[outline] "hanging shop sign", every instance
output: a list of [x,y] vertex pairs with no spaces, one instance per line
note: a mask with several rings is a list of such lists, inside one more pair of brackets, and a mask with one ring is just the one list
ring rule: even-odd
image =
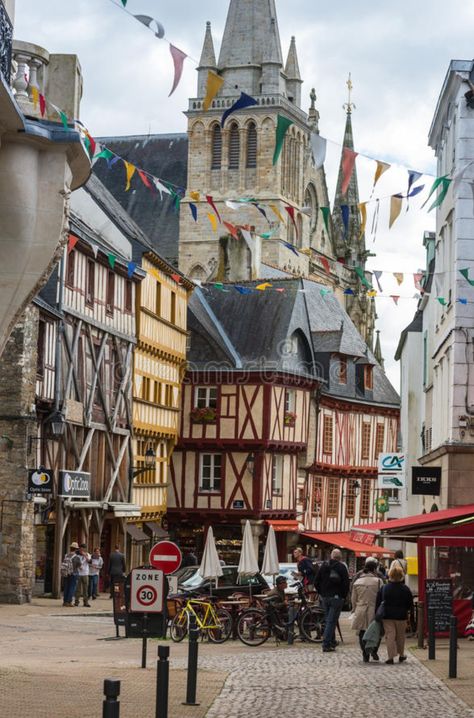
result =
[[383,473],[378,475],[378,488],[387,490],[390,489],[396,489],[396,490],[404,488],[406,484],[404,474],[387,474]]
[[401,453],[382,453],[378,455],[378,474],[390,474],[390,475],[403,473],[405,465],[405,455]]
[[59,482],[58,495],[69,498],[73,498],[90,499],[91,473],[62,470],[59,473]]
[[49,494],[53,493],[53,472],[42,467],[28,471],[28,493],[33,494]]
[[412,467],[412,495],[418,495],[439,496],[441,491],[441,467]]

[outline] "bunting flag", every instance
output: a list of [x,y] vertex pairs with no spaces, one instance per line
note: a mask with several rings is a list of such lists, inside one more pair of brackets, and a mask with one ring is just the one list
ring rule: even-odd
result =
[[272,284],[268,283],[263,283],[257,286],[256,285],[256,289],[260,291],[266,291],[267,289],[272,287]]
[[[275,288],[275,291],[279,293],[284,293],[285,291],[285,289],[283,288]],[[300,291],[299,289],[298,291]]]
[[444,183],[444,181],[448,180],[448,176],[446,175],[441,177],[437,177],[434,181],[427,198],[421,207],[422,208],[424,208],[433,194],[437,189],[438,187]]
[[441,206],[446,196],[450,186],[453,180],[446,177],[441,177],[441,186],[442,184],[441,190],[438,196],[429,208],[428,212],[437,207]]
[[354,169],[356,157],[358,156],[358,153],[344,146],[343,151],[342,167],[343,175],[343,179],[341,189],[342,196],[346,194]]
[[372,289],[373,290],[371,290],[367,292],[367,296],[371,298],[375,298],[377,295],[377,291]]
[[400,296],[398,295],[390,295],[392,300],[394,301],[395,305],[397,305],[398,307],[398,302],[400,298]]
[[101,148],[101,149],[98,154],[97,154],[92,158],[96,161],[102,158],[106,160],[109,164],[109,160],[113,159],[115,157],[113,153],[107,148]]
[[281,153],[284,141],[285,136],[289,128],[293,123],[293,121],[279,114],[278,117],[276,132],[276,138],[274,154],[273,159],[273,166],[277,163]]
[[393,195],[391,198],[390,211],[389,228],[390,230],[396,220],[399,216],[401,212],[403,201],[400,195]]
[[474,280],[471,280],[469,277],[470,268],[466,268],[464,269],[459,270],[461,274],[468,282],[471,286],[474,286]]
[[329,226],[330,208],[328,207],[320,207],[320,209],[322,213],[325,226],[327,234],[329,235]]
[[171,195],[172,193],[169,188],[164,185],[158,178],[152,177],[152,179],[153,183],[160,194],[160,198],[162,198],[162,193],[166,194]]
[[241,209],[244,205],[241,203],[229,200],[225,201],[226,206],[230,208],[232,210],[237,211]]
[[412,185],[416,182],[422,177],[422,173],[412,170],[408,170],[408,176],[407,199],[407,207],[406,211],[408,212],[409,208],[409,203],[408,199],[412,196],[414,196],[420,192],[424,187],[424,185],[421,186],[421,188],[415,188],[414,193],[415,194],[411,194]]
[[99,247],[97,244],[91,243],[90,242],[90,246],[91,248],[95,258],[97,258]]
[[447,302],[445,298],[441,297],[436,297],[437,301],[443,306],[446,306],[447,304]]
[[39,91],[38,87],[34,86],[31,87],[31,92],[33,104],[34,105],[34,109],[36,112],[39,104]]
[[366,288],[371,289],[373,288],[371,286],[365,275],[363,268],[359,266],[355,266],[354,270],[358,276],[361,282]]
[[252,235],[250,231],[242,227],[239,227],[240,231],[244,239],[250,250],[251,249],[252,250],[254,246],[254,241],[252,237]]
[[373,236],[373,242],[375,242],[377,232],[378,228],[379,213],[380,209],[380,201],[378,198],[376,201],[376,205],[374,213],[372,219],[371,235]]
[[258,235],[260,237],[265,240],[268,240],[272,238],[275,232],[274,231],[270,231],[272,232],[265,233]]
[[270,208],[284,226],[286,226],[286,223],[284,218],[275,204],[270,204],[269,206]]
[[222,86],[224,82],[224,78],[211,71],[208,71],[207,83],[206,88],[206,94],[203,103],[203,111],[207,112],[209,109],[213,100],[219,91]]
[[349,229],[349,225],[350,209],[348,205],[341,205],[340,207],[341,209],[342,219],[345,230],[344,234],[345,240],[347,237]]
[[183,52],[171,44],[169,44],[170,50],[173,59],[174,67],[174,79],[172,88],[169,97],[173,94],[180,82],[183,70],[184,62],[187,57],[186,53]]
[[229,108],[223,113],[221,120],[221,126],[224,127],[225,122],[230,115],[239,110],[258,104],[257,100],[245,93],[241,92],[240,98]]
[[196,191],[191,191],[190,193],[190,197],[193,201],[198,202],[200,201],[200,193]]
[[131,180],[134,174],[135,174],[136,168],[135,166],[123,160],[125,166],[126,172],[126,184],[125,191],[129,191],[131,186]]
[[224,221],[223,223],[226,228],[227,228],[229,232],[234,238],[238,240],[239,238],[238,231],[235,225],[234,225],[229,222]]
[[126,7],[127,3],[128,0],[121,0],[123,6]]
[[179,274],[173,273],[172,275],[171,273],[171,278],[175,283],[180,284],[182,283],[182,278]]
[[207,194],[206,199],[207,203],[211,206],[220,223],[222,222],[220,215],[215,204],[212,196]]
[[368,203],[364,202],[363,203],[359,203],[358,207],[360,212],[361,220],[361,227],[359,235],[359,239],[363,237],[365,230],[367,222],[367,204]]
[[296,235],[298,238],[298,228],[295,219],[295,208],[291,206],[287,205],[286,204],[285,208],[291,219],[294,227],[295,229]]
[[149,189],[152,189],[152,185],[146,174],[141,170],[137,170],[137,172],[144,185]]
[[299,253],[295,247],[295,246],[289,243],[284,241],[283,243],[285,247],[289,249],[291,251],[297,256],[299,256]]
[[39,103],[41,116],[44,118],[46,111],[46,100],[44,96],[40,92],[39,97]]
[[327,274],[330,275],[331,271],[329,261],[324,257],[319,257],[320,262],[324,269]]
[[[469,167],[470,167],[474,164],[474,160],[470,160],[462,167],[456,173],[453,178],[453,192],[456,193],[460,183],[464,180],[464,176]],[[471,180],[466,180],[469,181]]]
[[75,235],[70,234],[68,238],[67,253],[69,254],[74,248],[78,241],[78,237],[73,236]]
[[211,213],[207,213],[207,216],[211,224],[213,231],[215,232],[217,231],[218,223],[217,219],[215,215]]
[[247,295],[252,293],[252,291],[251,289],[246,287],[234,285],[234,289],[242,295]]
[[[144,25],[153,32],[155,36],[159,39],[163,39],[165,36],[165,30],[162,24],[154,18],[147,15],[134,15],[135,19]],[[155,27],[152,27],[154,23]]]
[[198,213],[197,206],[194,204],[190,202],[189,205],[190,210],[194,220],[196,223],[198,220]]
[[324,297],[330,294],[332,294],[332,290],[323,288],[319,290],[322,297]]
[[62,123],[65,130],[67,130],[69,129],[68,124],[68,118],[66,114],[62,110],[58,109],[57,111],[61,120]]
[[391,165],[385,162],[376,160],[377,165],[374,177],[372,192],[373,193],[376,185],[379,180],[383,174],[391,168]]
[[400,273],[396,272],[398,273],[393,273],[393,275],[395,278],[399,286],[403,283],[404,279],[404,274],[402,273]]
[[129,279],[132,278],[133,275],[137,266],[136,262],[130,261],[127,266],[127,275]]
[[462,304],[465,305],[467,304],[467,299],[465,298],[458,298],[458,300],[457,301]]
[[311,135],[311,142],[313,158],[316,169],[321,168],[324,164],[326,158],[327,146],[327,140],[323,138],[317,133],[312,132]]
[[348,288],[345,290],[344,291],[344,295],[354,295],[354,291],[352,289]]
[[218,283],[214,283],[214,288],[215,288],[222,291],[224,290],[224,286],[223,283],[219,282]]
[[420,292],[424,293],[424,290],[421,284],[421,281],[423,277],[423,273],[417,273],[413,275],[415,287]]
[[115,268],[116,256],[111,253],[109,253],[108,256],[108,261],[111,268],[113,271]]
[[383,290],[380,281],[380,279],[382,275],[382,271],[374,270],[374,274],[378,288],[379,288],[380,293],[383,293]]
[[269,222],[267,215],[264,209],[256,202],[252,202],[251,204],[255,207],[256,207],[259,212],[263,215],[267,222]]

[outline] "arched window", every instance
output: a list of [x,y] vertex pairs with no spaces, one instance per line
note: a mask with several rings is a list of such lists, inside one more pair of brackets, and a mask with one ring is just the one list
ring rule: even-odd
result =
[[240,159],[240,138],[238,125],[235,123],[233,123],[230,128],[229,137],[229,169],[239,169]]
[[246,164],[247,168],[257,168],[257,131],[255,123],[251,122],[248,126],[247,133],[247,157]]
[[222,138],[220,125],[215,124],[212,130],[212,148],[211,169],[220,169],[222,161]]

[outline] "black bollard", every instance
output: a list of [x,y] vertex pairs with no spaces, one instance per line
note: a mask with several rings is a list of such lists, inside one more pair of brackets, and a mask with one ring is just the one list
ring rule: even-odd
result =
[[457,678],[457,616],[451,616],[450,625],[450,633],[449,656],[449,678]]
[[117,697],[120,695],[120,681],[113,679],[106,679],[104,682],[104,692],[105,698],[103,702],[103,718],[120,718],[120,704]]
[[141,668],[146,670],[147,664],[147,648],[148,626],[148,616],[146,613],[143,615],[142,634],[142,661]]
[[428,612],[428,660],[435,660],[436,656],[435,633],[435,621],[436,615],[434,609],[429,609]]
[[287,641],[288,645],[294,645],[295,623],[295,618],[297,609],[294,604],[290,604],[288,610],[288,634]]
[[164,646],[160,645],[158,648],[157,677],[156,704],[156,711],[155,718],[168,718],[169,675],[169,658],[170,650],[169,646]]
[[197,677],[198,661],[198,643],[199,629],[197,626],[196,617],[191,614],[189,622],[188,664],[186,701],[182,705],[192,705],[196,706],[201,704],[196,702]]
[[417,605],[417,626],[418,644],[418,648],[424,648],[424,602],[419,601]]

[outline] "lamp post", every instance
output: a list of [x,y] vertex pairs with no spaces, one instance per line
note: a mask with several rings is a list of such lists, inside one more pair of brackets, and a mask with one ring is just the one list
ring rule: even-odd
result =
[[132,498],[132,493],[133,483],[134,479],[152,469],[155,465],[156,458],[156,454],[153,448],[149,447],[145,453],[144,459],[145,465],[142,467],[136,467],[130,466],[129,471],[129,482],[128,501],[131,502]]

